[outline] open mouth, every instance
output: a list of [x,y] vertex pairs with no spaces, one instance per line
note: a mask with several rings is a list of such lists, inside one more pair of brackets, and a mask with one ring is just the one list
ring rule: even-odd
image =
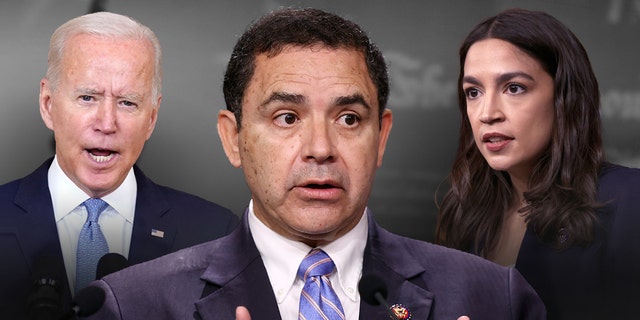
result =
[[494,143],[501,142],[507,140],[509,140],[503,137],[492,137],[488,139],[483,140],[485,141],[484,142]]
[[483,143],[496,144],[500,144],[508,141],[513,140],[513,137],[507,136],[503,134],[497,133],[488,133],[484,135],[483,134],[482,141]]
[[94,161],[101,163],[106,162],[110,160],[115,156],[116,152],[110,150],[102,149],[87,149],[87,151]]

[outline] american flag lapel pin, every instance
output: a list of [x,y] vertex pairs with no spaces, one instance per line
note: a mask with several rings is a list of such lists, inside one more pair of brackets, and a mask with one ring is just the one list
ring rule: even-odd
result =
[[412,318],[411,312],[410,312],[408,308],[401,304],[394,304],[389,308],[391,312],[391,313],[395,315],[395,318],[390,317],[391,319],[406,320],[411,320]]
[[164,231],[159,230],[155,229],[152,229],[151,231],[151,235],[159,238],[163,238],[164,236]]

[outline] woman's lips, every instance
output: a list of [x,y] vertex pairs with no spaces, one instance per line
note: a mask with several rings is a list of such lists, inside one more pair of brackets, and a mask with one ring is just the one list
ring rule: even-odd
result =
[[483,135],[482,141],[488,150],[493,152],[497,152],[502,150],[508,146],[510,142],[514,140],[513,138],[499,133],[490,133]]

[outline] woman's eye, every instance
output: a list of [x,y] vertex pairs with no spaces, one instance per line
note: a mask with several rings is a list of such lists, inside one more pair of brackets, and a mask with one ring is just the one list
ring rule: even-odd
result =
[[513,94],[518,94],[524,92],[524,87],[518,84],[509,84],[507,88],[508,93]]
[[474,88],[469,88],[471,89],[467,89],[466,94],[467,98],[471,99],[476,98],[480,95],[479,90],[478,90]]

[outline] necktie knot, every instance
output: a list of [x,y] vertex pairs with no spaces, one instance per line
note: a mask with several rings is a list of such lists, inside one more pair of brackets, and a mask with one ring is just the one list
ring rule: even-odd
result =
[[327,276],[333,272],[335,268],[335,264],[331,259],[325,252],[320,249],[313,249],[303,260],[300,265],[297,274],[302,280],[306,282],[309,277]]
[[91,198],[82,203],[88,211],[88,214],[87,221],[94,222],[98,222],[98,218],[101,212],[105,210],[108,205],[106,202],[101,199],[97,198]]
[[341,303],[330,282],[328,275],[334,271],[335,265],[329,256],[323,251],[319,249],[313,249],[303,260],[299,266],[297,274],[305,283],[300,296],[299,313],[298,320],[345,320],[345,315]]

